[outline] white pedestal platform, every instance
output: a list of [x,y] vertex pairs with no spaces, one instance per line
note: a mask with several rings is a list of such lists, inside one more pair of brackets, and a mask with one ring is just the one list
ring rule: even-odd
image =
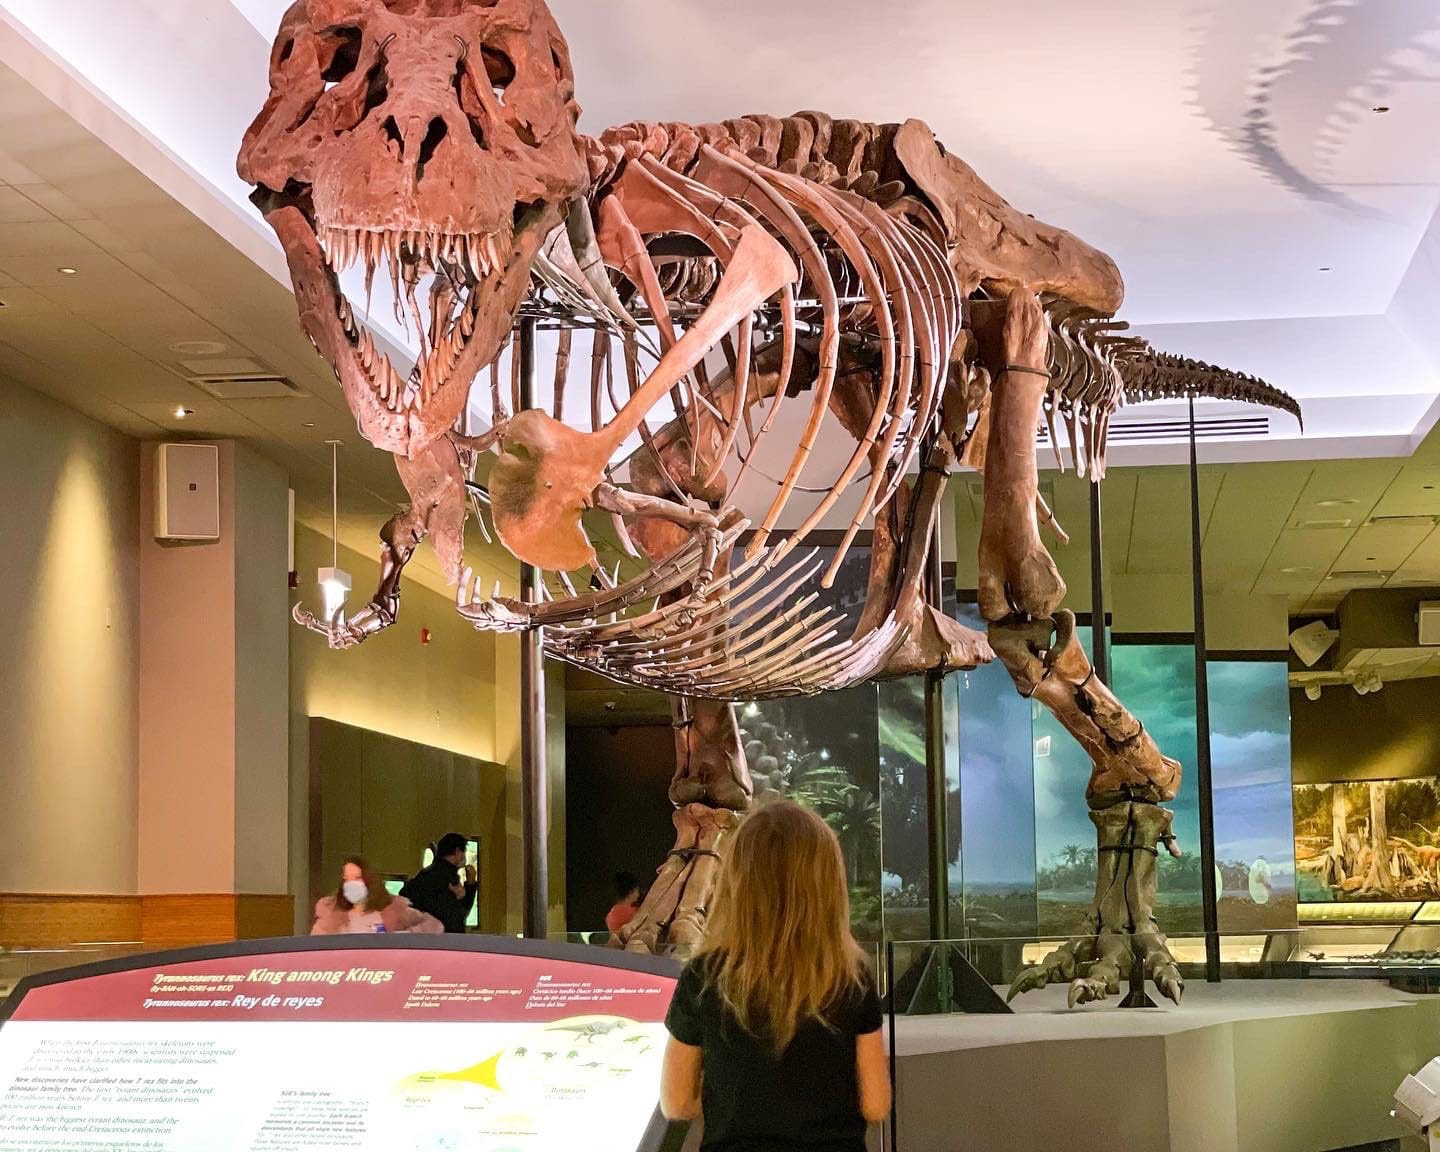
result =
[[1397,1138],[1402,1133],[1388,1115],[1394,1091],[1404,1077],[1440,1053],[1440,997],[1411,997],[1380,983],[1347,980],[1253,981],[1187,985],[1184,1004],[1151,1010],[1121,1010],[1115,1001],[1068,1011],[1064,986],[1019,997],[1015,1015],[912,1017],[898,1021],[900,1152],[1321,1152]]

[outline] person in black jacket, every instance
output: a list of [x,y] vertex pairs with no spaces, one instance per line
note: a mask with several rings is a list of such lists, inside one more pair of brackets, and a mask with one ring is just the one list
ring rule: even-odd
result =
[[431,864],[414,875],[405,884],[400,893],[416,908],[434,917],[442,923],[447,933],[465,933],[468,917],[477,897],[478,883],[474,867],[466,864],[467,838],[458,833],[450,832],[441,837],[435,848],[435,856]]

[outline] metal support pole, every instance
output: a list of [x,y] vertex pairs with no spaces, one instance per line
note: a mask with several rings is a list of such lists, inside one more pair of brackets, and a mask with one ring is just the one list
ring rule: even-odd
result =
[[[927,797],[930,838],[930,933],[933,940],[942,941],[950,938],[948,864],[948,795],[944,731],[943,670],[932,670],[925,674],[925,714]],[[927,565],[927,599],[939,611],[943,603],[943,584],[939,518],[945,506],[943,500],[936,509],[931,531],[931,544]]]
[[[548,933],[548,839],[549,823],[548,800],[547,729],[543,633],[537,628],[520,633],[521,683],[520,687],[522,847],[524,863],[524,933],[527,938],[544,939]],[[535,407],[537,376],[534,318],[521,319],[515,353],[520,357],[520,411]],[[540,570],[522,563],[520,571],[521,598],[530,603],[540,602]]]
[[1196,769],[1199,810],[1203,923],[1205,936],[1206,978],[1209,983],[1220,983],[1220,942],[1218,928],[1212,772],[1208,685],[1208,659],[1206,639],[1205,594],[1194,398],[1192,393],[1189,398],[1189,427],[1193,594],[1194,598],[1194,627],[1197,758]]
[[1105,573],[1103,553],[1102,504],[1101,487],[1098,481],[1092,479],[1090,486],[1090,516],[1092,631],[1092,664],[1097,678],[1106,685],[1110,685],[1110,671],[1106,624],[1105,591]]

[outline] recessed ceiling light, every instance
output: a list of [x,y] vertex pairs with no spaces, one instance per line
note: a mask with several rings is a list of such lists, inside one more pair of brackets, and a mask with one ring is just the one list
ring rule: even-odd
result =
[[1326,508],[1332,508],[1356,505],[1358,500],[1351,498],[1332,498],[1315,502],[1315,507]]
[[179,405],[174,411],[174,416],[178,419],[184,419],[194,414],[194,410]]
[[1383,105],[1379,106],[1372,107],[1372,112],[1382,114],[1387,113],[1392,109],[1388,106]]
[[77,268],[66,266],[62,266],[56,269],[60,273],[66,275],[75,275],[79,272]]
[[1289,567],[1284,567],[1280,569],[1281,574],[1292,575],[1310,574],[1315,571],[1312,567],[1302,566],[1291,566]]
[[193,341],[180,341],[170,345],[169,350],[180,355],[191,356],[214,356],[222,354],[228,351],[228,345],[217,341],[195,340]]
[[306,422],[302,424],[302,427],[309,429],[314,429],[317,425],[313,422]]

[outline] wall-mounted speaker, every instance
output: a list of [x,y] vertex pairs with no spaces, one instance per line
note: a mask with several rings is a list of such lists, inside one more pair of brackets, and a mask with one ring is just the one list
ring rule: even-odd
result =
[[1306,667],[1314,667],[1319,660],[1335,643],[1341,634],[1330,627],[1322,620],[1315,620],[1293,631],[1289,637],[1289,646]]
[[165,443],[157,447],[155,477],[155,538],[161,540],[192,541],[217,541],[220,537],[219,485],[219,447],[213,444]]
[[1418,632],[1418,643],[1423,646],[1440,645],[1440,601],[1421,601],[1418,606],[1417,616]]

